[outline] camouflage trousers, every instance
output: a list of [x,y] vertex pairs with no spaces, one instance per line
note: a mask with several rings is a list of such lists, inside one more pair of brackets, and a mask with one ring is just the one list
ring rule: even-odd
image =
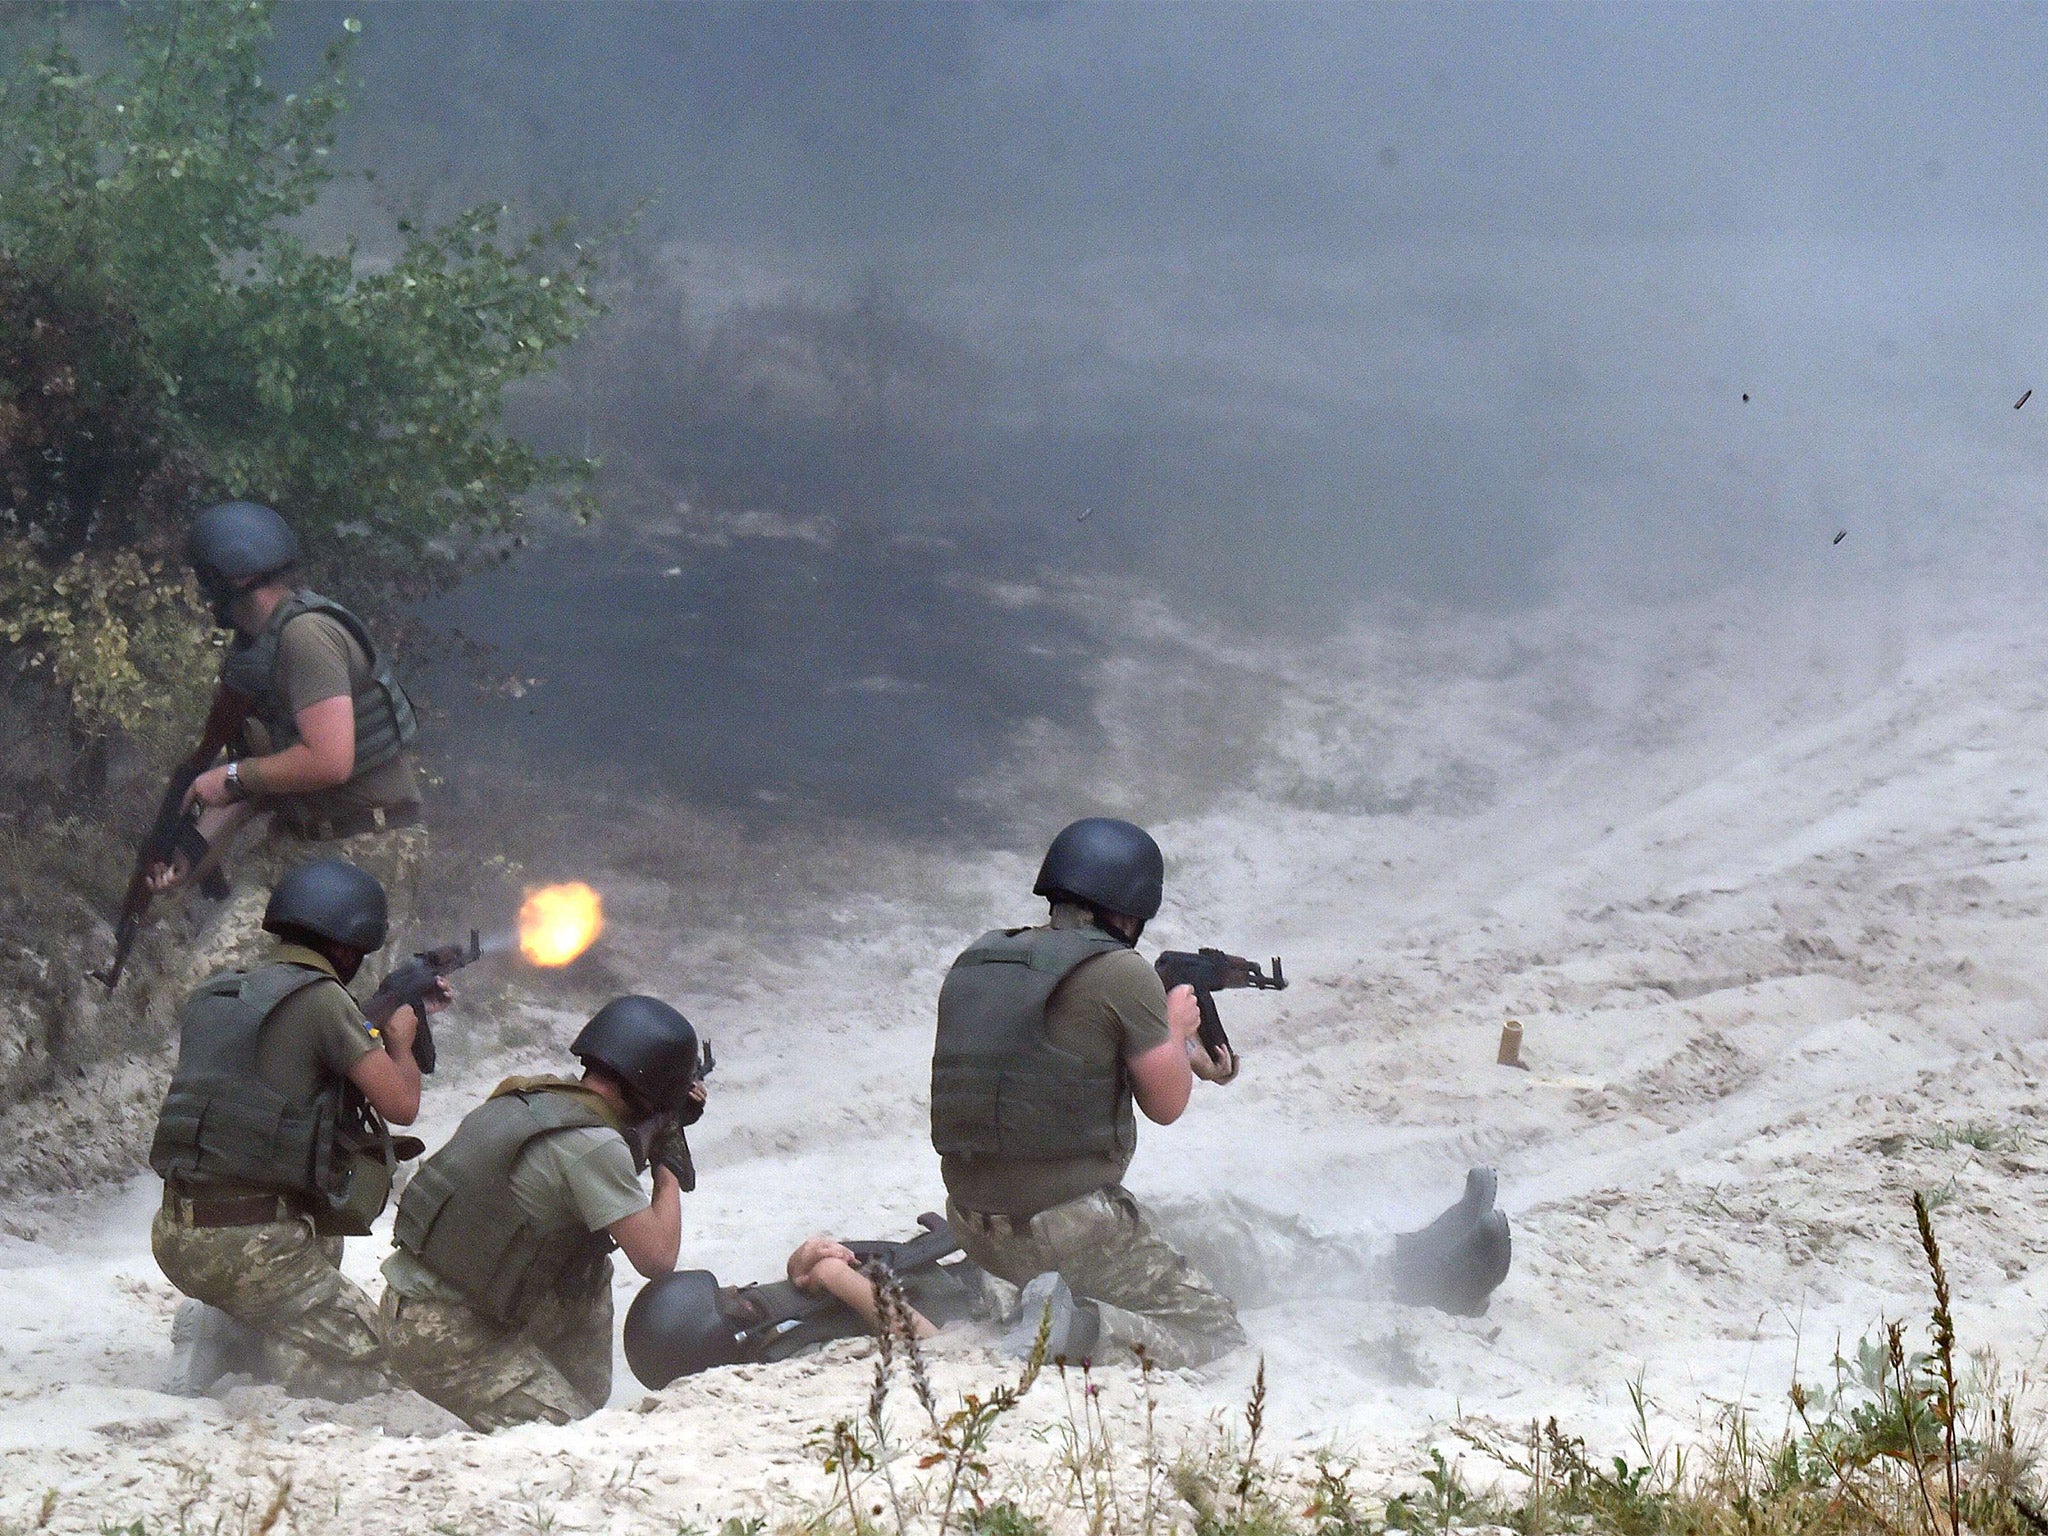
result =
[[407,1384],[481,1433],[532,1422],[563,1424],[587,1417],[604,1406],[611,1392],[613,1339],[609,1263],[599,1284],[563,1299],[550,1294],[520,1326],[497,1325],[457,1298],[402,1296],[387,1286],[380,1309],[388,1363]]
[[1111,1185],[1028,1218],[982,1215],[948,1202],[948,1222],[971,1262],[1019,1287],[1038,1274],[1056,1270],[1076,1295],[1094,1303],[1100,1318],[1102,1351],[1143,1349],[1150,1361],[1165,1370],[1206,1363],[1246,1342],[1233,1303],[1152,1228],[1132,1195],[1120,1185]]
[[[274,820],[268,830],[243,839],[229,852],[228,867],[233,883],[232,894],[204,919],[188,951],[181,986],[169,994],[180,1001],[206,979],[226,969],[246,969],[261,963],[272,941],[261,929],[261,919],[273,885],[290,868],[317,858],[340,858],[376,876],[385,889],[389,910],[387,953],[404,954],[411,945],[417,895],[428,851],[427,828],[418,824],[372,831],[322,842],[295,835]],[[367,963],[354,991],[371,987],[388,967]]]
[[342,1239],[317,1237],[308,1218],[241,1226],[195,1227],[183,1218],[176,1199],[168,1197],[152,1223],[151,1246],[161,1271],[182,1293],[225,1312],[263,1337],[266,1374],[296,1395],[348,1401],[387,1389],[375,1306],[365,1292],[341,1274]]

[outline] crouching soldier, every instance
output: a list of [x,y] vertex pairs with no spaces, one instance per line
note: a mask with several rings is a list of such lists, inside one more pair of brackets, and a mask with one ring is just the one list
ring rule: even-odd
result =
[[[348,1400],[385,1387],[375,1306],[340,1270],[343,1233],[366,1233],[388,1196],[395,1154],[387,1123],[410,1124],[418,1113],[422,1080],[411,1049],[418,1021],[411,1007],[399,1007],[381,1031],[367,1023],[345,986],[386,937],[387,897],[375,877],[340,860],[320,860],[289,871],[270,894],[261,925],[279,941],[265,964],[206,980],[182,1008],[178,1060],[154,1135],[149,1163],[165,1180],[164,1202],[152,1225],[152,1249],[163,1272],[188,1298],[175,1323],[174,1389],[199,1394],[236,1366],[260,1371],[298,1394]],[[428,1011],[446,1006],[446,990],[436,990]]]
[[463,1120],[449,1143],[425,1161],[400,1200],[381,1313],[390,1367],[415,1389],[482,1432],[533,1421],[563,1424],[595,1413],[610,1396],[613,1347],[610,1249],[616,1244],[643,1277],[672,1272],[680,1246],[680,1183],[669,1165],[654,1163],[652,1201],[638,1179],[661,1127],[695,1120],[704,1100],[696,1033],[679,1011],[649,996],[614,999],[592,1018],[570,1047],[585,1068],[581,1079],[510,1078]]

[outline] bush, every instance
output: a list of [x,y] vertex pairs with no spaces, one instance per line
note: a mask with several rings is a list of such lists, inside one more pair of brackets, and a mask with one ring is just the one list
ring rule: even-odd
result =
[[0,94],[0,540],[0,640],[18,678],[46,677],[82,737],[135,730],[173,709],[185,713],[203,619],[174,557],[186,521],[206,501],[239,495],[279,506],[309,544],[326,584],[373,608],[454,581],[490,535],[509,529],[533,497],[579,498],[587,464],[537,452],[501,430],[504,390],[541,370],[595,315],[593,252],[558,226],[513,236],[504,207],[474,207],[432,231],[396,224],[397,253],[387,264],[365,261],[354,242],[319,250],[304,232],[324,186],[355,21],[348,21],[312,84],[282,97],[263,78],[272,25],[270,0],[183,0],[129,11],[116,64],[94,74],[70,51],[54,18],[36,40],[15,39],[13,70]]

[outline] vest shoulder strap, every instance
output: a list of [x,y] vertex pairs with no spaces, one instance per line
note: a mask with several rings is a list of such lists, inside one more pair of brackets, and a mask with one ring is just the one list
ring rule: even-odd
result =
[[1129,947],[1119,939],[1085,929],[1028,928],[995,930],[974,941],[956,960],[956,966],[1014,964],[1063,976],[1083,960]]
[[320,968],[279,961],[242,974],[239,979],[238,993],[242,1000],[266,1018],[287,999],[323,981],[339,986],[338,980]]
[[362,650],[369,666],[374,673],[381,657],[381,652],[363,622],[351,611],[339,603],[311,589],[302,589],[285,600],[273,615],[271,628],[278,634],[292,621],[309,613],[319,613],[340,623]]

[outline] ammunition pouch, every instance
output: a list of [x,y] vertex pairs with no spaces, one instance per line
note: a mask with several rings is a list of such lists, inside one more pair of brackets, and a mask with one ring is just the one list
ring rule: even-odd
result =
[[371,1109],[351,1083],[344,1090],[344,1121],[335,1138],[332,1188],[328,1202],[314,1212],[315,1231],[322,1236],[367,1236],[389,1200],[398,1160],[393,1139],[382,1118]]

